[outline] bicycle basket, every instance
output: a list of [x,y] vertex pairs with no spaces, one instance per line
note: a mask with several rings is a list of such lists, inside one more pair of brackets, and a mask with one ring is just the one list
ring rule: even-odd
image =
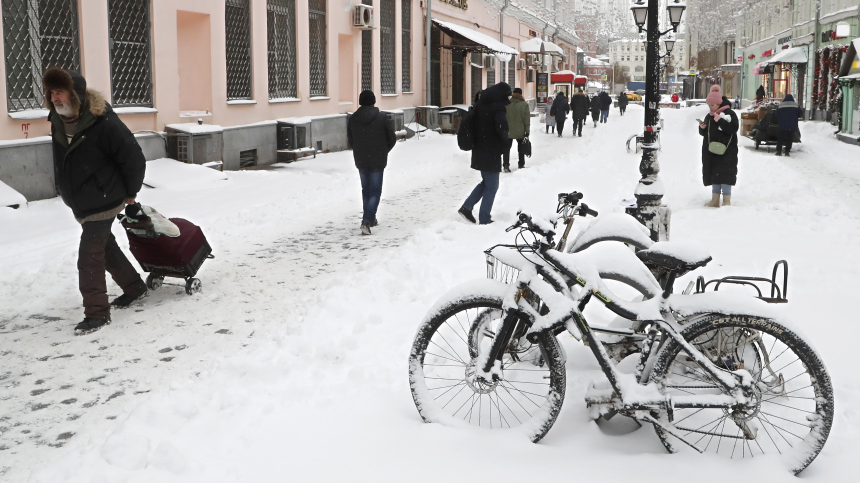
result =
[[501,261],[490,253],[486,253],[487,273],[487,278],[502,282],[508,284],[513,284],[519,275],[520,270]]

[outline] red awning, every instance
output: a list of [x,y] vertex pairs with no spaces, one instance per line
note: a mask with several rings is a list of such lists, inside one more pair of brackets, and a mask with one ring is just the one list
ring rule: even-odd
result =
[[551,73],[551,83],[572,83],[574,79],[574,73]]
[[579,75],[575,77],[574,84],[577,85],[582,85],[582,86],[586,85],[588,80],[587,76],[583,76]]

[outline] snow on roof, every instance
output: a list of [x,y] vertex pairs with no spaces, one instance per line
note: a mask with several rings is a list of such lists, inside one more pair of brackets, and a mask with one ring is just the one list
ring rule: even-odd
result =
[[550,54],[554,53],[563,54],[563,50],[557,45],[551,42],[545,41],[538,38],[533,38],[520,43],[520,51],[523,53],[541,53],[541,48],[543,45],[544,52]]
[[476,43],[480,44],[495,52],[504,53],[513,55],[520,54],[517,50],[489,36],[469,28],[436,19],[432,19],[436,24],[444,29],[449,30]]
[[586,56],[585,55],[584,60],[585,65],[594,66],[609,66],[608,62],[603,61],[592,57]]
[[798,47],[794,47],[782,51],[761,64],[785,63],[792,64],[805,64],[809,61],[804,48]]

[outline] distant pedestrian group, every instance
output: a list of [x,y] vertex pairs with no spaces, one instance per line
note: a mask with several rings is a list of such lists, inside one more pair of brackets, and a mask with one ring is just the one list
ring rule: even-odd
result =
[[[573,136],[581,137],[583,125],[590,114],[595,127],[600,123],[608,122],[609,112],[613,103],[612,97],[604,91],[589,98],[581,88],[577,88],[576,92],[568,99],[564,92],[557,92],[553,98],[545,104],[545,112],[544,116],[547,134],[552,129],[553,134],[557,131],[558,137],[562,137],[568,112],[573,122]],[[618,97],[618,105],[622,116],[628,104],[626,95],[623,91]]]

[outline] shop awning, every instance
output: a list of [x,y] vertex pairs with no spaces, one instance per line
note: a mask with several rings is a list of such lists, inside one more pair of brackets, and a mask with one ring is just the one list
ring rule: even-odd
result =
[[549,54],[555,56],[563,55],[563,50],[557,45],[551,42],[545,41],[538,38],[533,38],[520,44],[520,50],[524,53]]
[[801,47],[795,47],[786,49],[778,53],[762,64],[766,65],[780,63],[785,64],[804,64],[808,63],[808,58],[805,49]]
[[469,28],[451,23],[433,19],[433,22],[446,34],[451,38],[451,44],[446,46],[447,47],[460,50],[481,52],[495,54],[501,59],[506,56],[505,61],[509,60],[510,56],[520,54],[517,50],[489,36]]
[[556,72],[551,74],[550,79],[550,83],[573,83],[575,75],[572,71],[567,70],[563,71]]

